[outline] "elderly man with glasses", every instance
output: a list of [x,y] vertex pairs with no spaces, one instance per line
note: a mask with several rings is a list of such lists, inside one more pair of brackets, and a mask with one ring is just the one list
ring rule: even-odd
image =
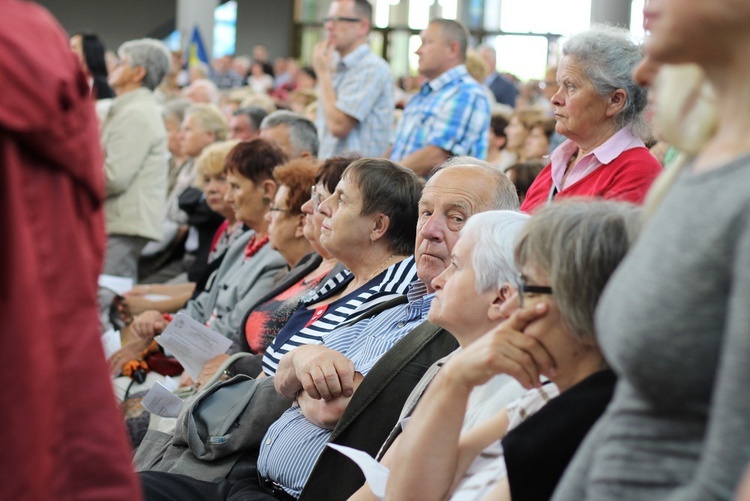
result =
[[323,159],[349,152],[356,152],[366,157],[379,157],[388,149],[394,110],[394,85],[388,64],[370,50],[366,40],[371,28],[372,7],[367,0],[334,0],[330,6],[328,15],[323,21],[327,38],[316,45],[313,58],[313,67],[318,77],[320,98],[316,123],[320,141],[319,157]]

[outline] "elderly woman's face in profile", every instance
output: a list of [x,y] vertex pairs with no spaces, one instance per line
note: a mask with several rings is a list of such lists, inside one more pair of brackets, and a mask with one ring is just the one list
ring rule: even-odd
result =
[[343,254],[357,252],[366,244],[370,242],[370,233],[372,229],[371,217],[363,216],[361,212],[363,205],[362,194],[357,184],[347,176],[342,178],[338,184],[334,193],[320,204],[319,211],[324,217],[321,229],[320,243],[333,254],[338,257]]
[[588,142],[596,138],[601,132],[603,125],[612,118],[607,116],[608,104],[608,98],[597,93],[589,79],[583,71],[584,67],[574,57],[564,55],[558,68],[557,79],[560,86],[552,99],[556,121],[556,131],[579,144]]

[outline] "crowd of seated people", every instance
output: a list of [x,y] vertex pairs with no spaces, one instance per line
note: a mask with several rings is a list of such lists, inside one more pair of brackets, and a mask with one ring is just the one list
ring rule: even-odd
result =
[[[729,34],[717,38],[701,31],[695,43],[675,44],[670,31],[690,32],[698,21],[680,18],[671,26],[657,26],[642,47],[623,29],[600,25],[565,39],[557,66],[540,82],[522,84],[497,71],[495,50],[483,45],[473,52],[468,31],[457,20],[433,19],[421,34],[416,93],[397,92],[388,64],[369,47],[373,8],[367,0],[333,0],[323,23],[325,40],[314,46],[309,68],[286,56],[272,61],[262,44],[249,56],[226,56],[187,68],[158,41],[147,39],[124,43],[107,85],[103,43],[93,34],[75,34],[70,40],[92,101],[100,112],[107,242],[102,273],[133,279],[130,291],[98,291],[102,332],[117,328],[122,347],[107,356],[116,396],[122,400],[168,380],[188,398],[163,450],[153,449],[155,428],[130,437],[145,499],[551,499],[730,499],[750,458],[741,382],[746,374],[748,274],[747,168],[746,113],[731,102],[749,104],[742,58],[711,59],[697,42],[737,55],[750,46],[750,38],[728,11],[749,22],[750,9],[737,0],[720,0],[693,15],[706,17]],[[179,424],[205,394],[229,399],[237,381],[253,381],[258,391],[246,406],[268,422],[221,463],[199,458],[196,443],[181,442]],[[191,376],[158,341],[166,329],[180,330],[177,315],[186,315],[232,342]],[[386,485],[371,485],[352,461],[326,444],[358,448],[390,470]],[[652,0],[645,9],[678,17],[671,0]],[[669,156],[657,159],[648,147],[656,138]],[[230,418],[233,433],[247,425],[242,412]],[[722,205],[708,197],[726,193]]]

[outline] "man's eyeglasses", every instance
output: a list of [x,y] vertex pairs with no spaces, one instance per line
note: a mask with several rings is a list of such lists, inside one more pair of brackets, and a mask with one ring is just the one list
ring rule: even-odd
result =
[[553,294],[552,288],[548,286],[544,286],[530,285],[526,284],[525,278],[522,276],[518,276],[516,280],[516,285],[518,294],[519,307],[523,308],[524,304],[524,296],[527,294]]
[[291,212],[287,209],[283,209],[272,205],[269,206],[269,211],[274,212],[279,212],[284,213]]
[[344,22],[348,22],[353,23],[361,21],[361,18],[350,17],[340,16],[331,16],[322,18],[322,23],[325,24],[329,22],[334,23]]
[[323,201],[323,197],[317,192],[316,187],[314,184],[311,188],[311,199],[313,204],[313,208],[314,212],[318,212],[319,207],[322,201]]

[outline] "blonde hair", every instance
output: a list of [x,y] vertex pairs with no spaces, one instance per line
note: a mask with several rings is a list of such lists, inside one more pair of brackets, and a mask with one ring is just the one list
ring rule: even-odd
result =
[[227,141],[220,141],[209,145],[204,148],[197,159],[197,173],[196,184],[198,188],[203,188],[203,176],[213,176],[223,172],[226,158],[231,150],[241,141],[238,140],[231,140]]
[[185,111],[185,117],[194,117],[197,124],[205,131],[214,133],[216,141],[222,141],[226,139],[228,134],[228,124],[222,112],[215,105],[205,104],[194,104]]
[[475,80],[481,84],[490,72],[490,70],[482,57],[477,52],[470,48],[467,52],[465,64],[467,71]]
[[715,93],[711,85],[706,79],[702,69],[695,64],[663,65],[655,80],[656,99],[658,104],[654,119],[661,130],[661,134],[666,142],[681,152],[653,184],[644,203],[647,221],[651,217],[661,203],[665,195],[693,156],[699,152],[715,132],[718,118]]

